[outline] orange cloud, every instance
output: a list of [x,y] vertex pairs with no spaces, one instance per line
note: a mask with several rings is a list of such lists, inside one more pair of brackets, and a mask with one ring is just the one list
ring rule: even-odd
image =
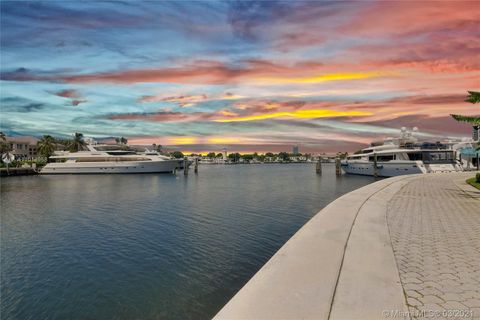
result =
[[177,137],[173,137],[168,139],[168,141],[170,144],[177,145],[186,145],[193,144],[197,143],[198,139],[197,137],[189,136],[181,136]]
[[249,116],[227,118],[225,119],[216,119],[212,121],[219,122],[231,122],[250,121],[270,119],[279,118],[286,118],[309,119],[321,118],[336,117],[349,117],[364,116],[373,115],[373,113],[364,111],[338,111],[322,109],[311,109],[307,110],[302,110],[268,113],[251,115]]
[[221,110],[217,113],[223,116],[233,117],[234,116],[238,116],[238,114],[229,110]]
[[257,78],[256,80],[262,83],[275,84],[309,84],[322,82],[329,81],[350,80],[354,80],[371,78],[385,76],[392,76],[392,73],[388,74],[387,73],[374,71],[375,72],[351,73],[336,73],[320,75],[297,77],[265,77]]
[[247,143],[245,139],[240,139],[237,137],[220,137],[216,136],[218,137],[209,137],[207,140],[208,143],[213,144],[232,144],[243,143]]

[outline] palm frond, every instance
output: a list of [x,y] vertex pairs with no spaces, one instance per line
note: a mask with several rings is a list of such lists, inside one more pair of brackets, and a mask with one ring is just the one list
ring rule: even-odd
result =
[[480,92],[472,91],[468,91],[469,95],[468,95],[466,100],[464,101],[468,102],[473,103],[473,104],[480,103]]
[[468,116],[453,114],[451,114],[452,118],[460,122],[465,122],[473,124],[480,125],[480,116]]

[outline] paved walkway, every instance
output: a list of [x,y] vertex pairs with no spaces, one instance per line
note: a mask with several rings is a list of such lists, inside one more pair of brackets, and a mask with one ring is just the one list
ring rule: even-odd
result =
[[475,173],[466,173],[401,176],[381,180],[342,196],[325,207],[293,236],[229,302],[214,319],[324,319],[328,320],[425,319],[480,319],[480,192],[464,182]]
[[[463,182],[469,174],[453,176],[449,174],[427,175],[414,178],[397,193],[388,203],[387,220],[398,269],[412,318],[459,319],[472,317],[480,319],[480,192],[476,192]],[[467,310],[466,316],[461,313]]]

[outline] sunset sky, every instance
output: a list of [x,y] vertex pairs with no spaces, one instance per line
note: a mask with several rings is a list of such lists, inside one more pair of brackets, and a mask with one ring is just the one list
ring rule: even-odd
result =
[[479,107],[465,102],[466,90],[480,90],[480,1],[412,1],[263,1],[79,2],[75,1],[15,2],[1,1],[1,130],[10,135],[43,135],[66,136],[78,131],[93,137],[126,136],[132,144],[160,144],[186,151],[216,151],[226,147],[231,151],[291,151],[292,145],[299,145],[301,152],[353,151],[379,138],[396,135],[401,126],[419,127],[422,137],[434,141],[442,137],[470,136],[471,126],[450,120],[449,113],[480,114]]

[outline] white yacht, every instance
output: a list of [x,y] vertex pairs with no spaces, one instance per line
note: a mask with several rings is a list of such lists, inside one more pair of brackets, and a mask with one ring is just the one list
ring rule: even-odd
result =
[[415,137],[403,127],[400,138],[391,138],[387,139],[382,143],[372,143],[372,146],[361,150],[360,152],[349,156],[341,162],[342,170],[350,174],[368,175],[384,177],[389,177],[401,175],[440,172],[464,171],[461,164],[457,161],[455,151],[440,143],[419,143]]
[[182,165],[183,160],[173,159],[159,154],[159,153],[147,150],[144,152],[137,152],[133,150],[112,149],[112,146],[103,146],[105,150],[101,150],[102,146],[86,145],[90,151],[66,152],[52,156],[49,159],[54,161],[45,165],[40,172],[42,174],[98,174],[153,173],[169,173],[173,172]]

